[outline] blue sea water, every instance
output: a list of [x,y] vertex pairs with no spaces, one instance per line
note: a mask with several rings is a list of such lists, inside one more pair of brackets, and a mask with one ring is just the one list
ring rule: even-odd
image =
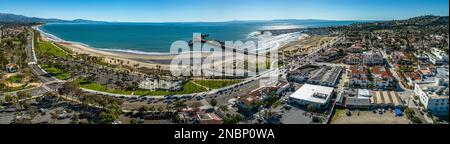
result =
[[297,28],[316,27],[349,25],[358,21],[328,21],[306,20],[281,20],[277,21],[243,21],[196,23],[108,23],[86,24],[49,24],[43,25],[40,29],[46,33],[50,34],[67,41],[82,43],[94,48],[99,49],[133,51],[164,53],[169,52],[171,44],[178,40],[188,41],[192,39],[193,33],[209,34],[210,39],[225,41],[230,41],[247,40],[252,32],[265,29],[288,28]]

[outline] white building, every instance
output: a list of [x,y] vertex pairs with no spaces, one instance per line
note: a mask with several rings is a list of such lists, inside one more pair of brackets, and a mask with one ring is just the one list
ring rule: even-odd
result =
[[295,92],[289,96],[291,102],[296,103],[303,106],[309,106],[311,105],[318,109],[321,109],[327,107],[330,100],[335,90],[331,87],[320,86],[318,85],[305,84],[299,89]]
[[139,88],[149,90],[178,90],[182,89],[182,84],[184,83],[180,80],[166,80],[150,78],[148,78],[139,83]]
[[356,93],[356,95],[350,96],[348,96],[345,103],[347,108],[369,108],[371,106],[371,102],[370,99],[372,96],[369,90],[365,89],[358,89]]
[[443,51],[436,48],[432,48],[431,51],[431,52],[435,57],[443,62],[447,62],[449,61],[449,57],[447,53],[443,52]]
[[420,101],[427,110],[435,114],[442,115],[448,115],[449,110],[448,105],[449,107],[448,99],[449,101],[449,91],[448,87],[436,85],[436,83],[433,83],[429,84],[415,84],[415,86],[414,91],[416,96],[418,96]]
[[368,51],[364,52],[361,54],[355,54],[351,55],[346,59],[346,63],[348,64],[355,65],[359,64],[372,65],[377,65],[382,64],[384,63],[384,59],[381,53],[377,50],[371,50],[373,51]]

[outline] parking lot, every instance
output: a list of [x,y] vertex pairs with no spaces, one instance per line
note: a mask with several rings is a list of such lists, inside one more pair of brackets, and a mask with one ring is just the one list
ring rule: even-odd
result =
[[307,115],[306,111],[305,111],[301,109],[295,108],[290,109],[292,110],[286,110],[288,111],[284,112],[282,119],[281,117],[281,122],[284,124],[309,124],[312,120],[312,118],[308,115]]
[[404,116],[396,117],[394,113],[387,111],[386,112],[382,114],[373,112],[368,110],[360,111],[359,112],[354,110],[351,111],[351,116],[347,116],[346,114],[346,110],[337,110],[331,123],[332,124],[406,124],[410,123],[406,116]]

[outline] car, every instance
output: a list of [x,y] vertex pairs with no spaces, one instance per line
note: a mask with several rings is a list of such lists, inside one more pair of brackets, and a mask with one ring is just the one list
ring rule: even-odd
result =
[[197,96],[196,99],[196,100],[200,101],[201,100],[205,98],[201,96]]
[[287,110],[293,109],[292,108],[292,107],[287,105],[286,104],[283,108]]

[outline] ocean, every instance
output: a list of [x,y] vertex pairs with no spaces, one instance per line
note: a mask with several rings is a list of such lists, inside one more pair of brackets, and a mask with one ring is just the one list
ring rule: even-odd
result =
[[280,20],[278,21],[242,21],[220,22],[176,23],[109,23],[87,24],[46,24],[40,27],[42,31],[60,39],[67,41],[81,43],[93,48],[103,50],[130,52],[164,53],[169,52],[172,43],[179,40],[188,41],[192,39],[194,33],[209,34],[209,39],[225,41],[245,41],[251,39],[251,34],[259,30],[293,28],[322,27],[329,26],[336,26],[349,25],[358,21],[332,21],[310,20]]

